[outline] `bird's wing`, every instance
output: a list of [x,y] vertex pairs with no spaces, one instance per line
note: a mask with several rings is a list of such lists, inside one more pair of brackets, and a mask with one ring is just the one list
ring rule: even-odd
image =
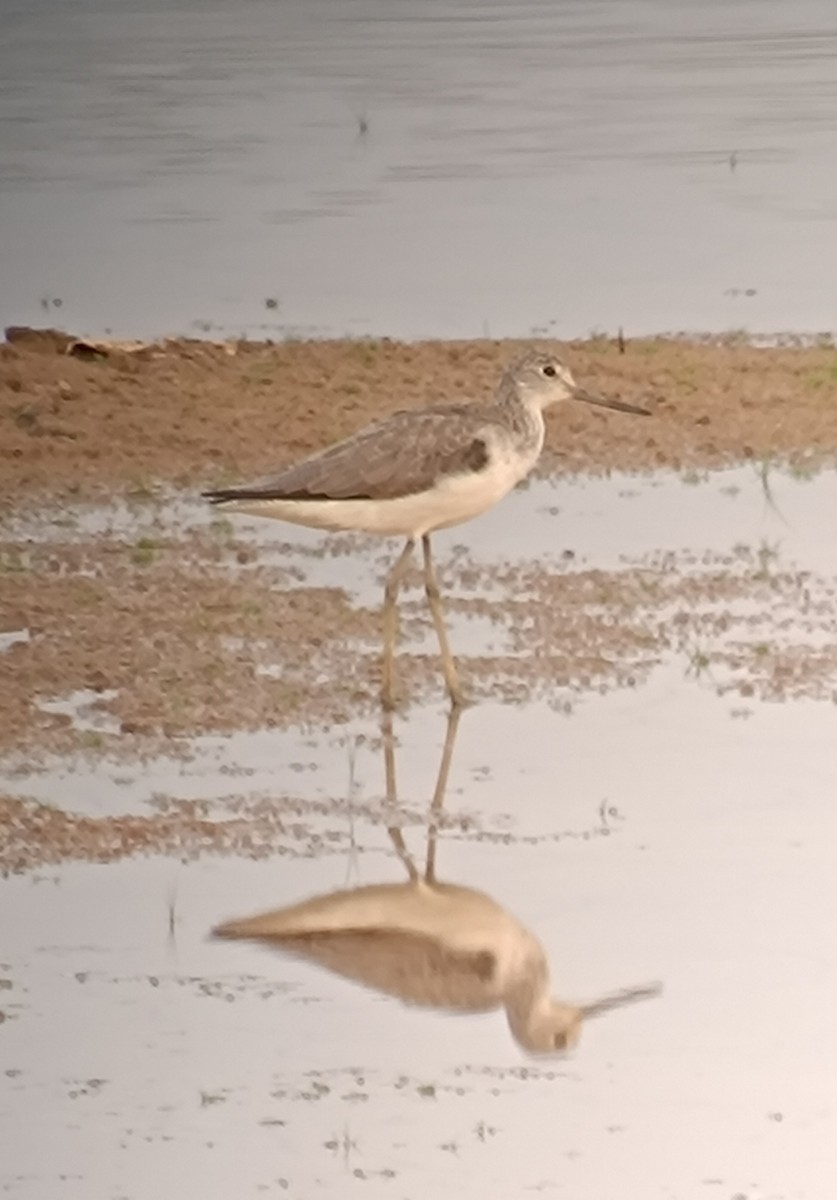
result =
[[477,472],[487,467],[490,449],[484,435],[486,420],[483,406],[459,405],[395,413],[386,420],[365,429],[351,437],[280,472],[244,485],[213,490],[205,494],[214,502],[262,499],[310,500],[389,499],[429,490],[441,475]]
[[493,1009],[501,1003],[494,982],[497,963],[494,954],[489,949],[464,951],[452,949],[437,938],[398,929],[378,928],[312,932],[288,936],[256,938],[262,943],[316,963],[344,977],[413,1005],[474,1012]]

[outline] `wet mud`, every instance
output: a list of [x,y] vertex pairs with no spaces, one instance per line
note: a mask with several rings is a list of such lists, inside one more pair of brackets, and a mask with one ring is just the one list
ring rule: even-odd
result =
[[[196,854],[202,848],[247,850],[280,844],[255,812],[250,847],[238,828],[204,825],[194,809],[121,826],[32,807],[25,783],[57,762],[190,760],[200,737],[312,728],[336,731],[375,717],[380,679],[380,589],[396,544],[349,536],[324,537],[271,522],[218,518],[198,498],[205,481],[253,472],[315,448],[400,405],[487,393],[519,344],[350,342],[269,344],[173,342],[138,347],[74,342],[63,334],[20,331],[0,351],[0,392],[5,515],[0,543],[0,664],[0,751],[5,759],[3,868],[136,851]],[[827,466],[837,452],[837,405],[831,402],[831,350],[815,346],[712,345],[659,339],[619,346],[603,340],[570,345],[565,355],[588,386],[653,408],[651,421],[564,408],[550,420],[550,440],[537,478],[480,521],[439,538],[445,603],[470,700],[520,705],[537,701],[566,716],[589,696],[639,687],[670,661],[747,715],[751,703],[799,698],[837,700],[837,611],[834,576],[786,553],[800,524],[832,505]],[[404,711],[441,698],[436,650],[416,571],[409,579],[401,610],[398,686]],[[718,519],[718,498],[734,513],[741,493],[757,496],[769,528],[729,541]],[[714,499],[686,530],[677,518],[692,497],[711,489]],[[790,494],[810,497],[805,516],[788,521],[781,510]],[[672,532],[640,536],[663,511],[672,515]],[[593,553],[602,531],[616,526],[613,552]],[[750,466],[716,470],[741,459]]]

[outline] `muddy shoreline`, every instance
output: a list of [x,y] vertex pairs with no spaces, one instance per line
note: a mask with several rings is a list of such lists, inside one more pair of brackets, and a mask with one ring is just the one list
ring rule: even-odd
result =
[[[257,538],[205,510],[198,497],[202,486],[262,472],[316,449],[399,407],[491,394],[501,368],[528,342],[398,343],[384,341],[215,344],[185,341],[71,354],[65,335],[30,333],[0,347],[0,462],[4,480],[0,545],[0,650],[0,754],[15,785],[0,802],[0,867],[16,870],[39,861],[114,855],[121,825],[95,826],[28,803],[26,780],[50,761],[141,761],[160,755],[189,758],[194,738],[243,730],[298,727],[335,728],[375,713],[379,680],[379,583],[390,559],[388,543],[319,538],[301,561],[298,547],[283,548],[282,527],[265,521]],[[837,613],[833,581],[772,560],[770,548],[746,545],[693,562],[684,554],[593,570],[569,554],[557,563],[476,561],[464,527],[459,549],[440,564],[451,619],[486,629],[481,649],[464,654],[463,670],[471,698],[516,704],[540,699],[566,713],[586,695],[639,686],[659,664],[679,655],[686,671],[716,673],[714,686],[743,717],[753,701],[837,698]],[[661,472],[697,473],[752,460],[754,470],[806,479],[837,461],[837,371],[833,348],[823,345],[755,347],[661,339],[618,344],[598,338],[566,346],[564,355],[585,387],[652,409],[651,421],[567,406],[551,416],[541,476]],[[185,809],[174,826],[152,816],[122,829],[135,852],[246,851],[238,813],[232,838]],[[441,697],[427,615],[416,589],[402,607],[401,694],[412,704]],[[374,585],[360,604],[350,590],[363,554]],[[308,583],[305,564],[336,563],[328,586]],[[281,844],[281,822],[266,833],[258,853]],[[107,522],[120,504],[128,514],[122,527]]]
[[[352,340],[280,343],[172,341],[135,350],[116,348],[104,355],[66,353],[73,340],[64,335],[22,330],[13,342],[0,345],[0,465],[4,480],[2,508],[8,514],[30,498],[99,497],[117,491],[142,493],[162,481],[198,491],[202,485],[271,470],[346,435],[396,409],[490,396],[506,363],[535,341],[493,341],[398,343],[385,340]],[[709,344],[662,338],[626,342],[623,354],[618,343],[601,337],[560,347],[577,378],[591,390],[652,408],[654,423],[612,417],[571,403],[550,414],[541,471],[586,472],[712,469],[747,459],[782,461],[801,471],[837,461],[837,366],[831,345],[755,346],[744,343]]]

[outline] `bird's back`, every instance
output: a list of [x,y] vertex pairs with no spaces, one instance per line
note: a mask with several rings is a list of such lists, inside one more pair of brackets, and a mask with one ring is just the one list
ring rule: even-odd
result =
[[480,403],[469,405],[450,405],[396,412],[386,419],[366,427],[354,435],[281,470],[247,483],[206,493],[213,502],[222,504],[236,501],[277,499],[301,502],[316,500],[388,500],[429,490],[442,476],[478,473],[488,466],[490,456],[503,438],[512,436],[504,427],[498,406]]

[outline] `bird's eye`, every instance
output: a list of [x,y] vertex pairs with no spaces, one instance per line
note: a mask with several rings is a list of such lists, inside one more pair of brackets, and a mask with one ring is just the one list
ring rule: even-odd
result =
[[542,374],[548,377],[553,377],[557,374],[556,367],[550,364],[546,365],[542,368]]

